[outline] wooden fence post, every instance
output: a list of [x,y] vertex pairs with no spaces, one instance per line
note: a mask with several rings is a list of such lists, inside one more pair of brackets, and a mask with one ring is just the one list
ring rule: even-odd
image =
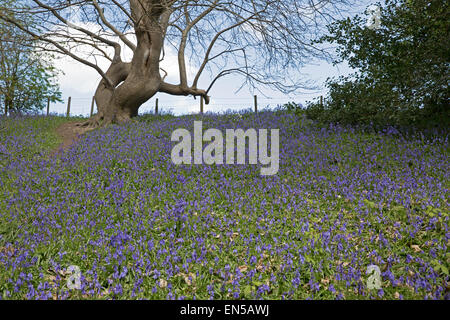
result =
[[49,116],[49,112],[50,102],[50,98],[48,98],[47,101],[47,116]]
[[256,114],[258,111],[258,106],[257,95],[254,95],[254,108]]
[[200,114],[203,114],[204,107],[204,103],[203,96],[200,96]]
[[93,96],[91,106],[90,117],[92,117],[94,110],[95,100],[95,96]]
[[323,106],[323,96],[320,96],[320,105]]
[[68,98],[67,112],[66,116],[69,117],[70,113],[71,99],[71,97]]
[[155,105],[155,115],[158,115],[159,99],[157,98],[156,98]]

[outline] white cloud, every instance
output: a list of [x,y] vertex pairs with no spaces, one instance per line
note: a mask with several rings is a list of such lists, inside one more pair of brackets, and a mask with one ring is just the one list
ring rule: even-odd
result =
[[62,70],[64,74],[59,75],[59,82],[62,92],[74,91],[82,95],[88,94],[92,95],[94,92],[101,78],[97,71],[92,68],[82,64],[69,57],[61,57],[55,61],[55,65],[58,69]]

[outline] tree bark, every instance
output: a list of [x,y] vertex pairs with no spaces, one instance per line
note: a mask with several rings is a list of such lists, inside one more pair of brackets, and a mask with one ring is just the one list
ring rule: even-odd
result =
[[123,62],[120,57],[122,49],[119,45],[115,47],[115,54],[112,62],[106,73],[106,78],[102,78],[95,92],[95,100],[97,105],[98,113],[81,125],[95,128],[113,123],[124,123],[138,115],[138,108],[158,92],[163,92],[175,95],[183,95],[204,96],[207,105],[210,100],[205,90],[200,90],[194,87],[189,87],[185,84],[174,85],[165,83],[160,74],[160,59],[164,43],[164,37],[171,12],[170,9],[164,8],[158,0],[144,2],[137,0],[130,0],[131,14],[136,22],[134,26],[137,43],[134,49],[133,57],[130,63]]
[[138,108],[147,101],[159,91],[162,80],[159,71],[160,56],[163,44],[163,36],[164,30],[161,29],[160,18],[164,14],[164,10],[150,1],[143,3],[138,0],[130,0],[131,13],[137,22],[134,27],[137,40],[137,43],[131,63],[123,63],[120,57],[121,47],[116,47],[115,56],[106,74],[107,80],[102,79],[99,84],[95,93],[95,98],[97,105],[98,113],[82,125],[95,127],[112,123],[123,123],[138,115]]

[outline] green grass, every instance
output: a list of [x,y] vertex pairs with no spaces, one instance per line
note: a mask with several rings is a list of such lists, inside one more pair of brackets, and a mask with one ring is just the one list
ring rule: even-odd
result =
[[[18,152],[17,156],[25,157],[31,159],[37,154],[43,155],[43,154],[48,153],[57,148],[62,141],[56,132],[57,128],[64,123],[69,122],[80,122],[85,119],[81,117],[44,116],[30,117],[25,116],[18,121],[16,118],[10,118],[0,117],[0,141],[5,141],[7,137],[14,136],[20,136],[24,139],[31,139],[35,140],[35,143],[27,144],[23,144],[24,148],[20,148],[20,155]],[[31,136],[26,136],[31,133]]]

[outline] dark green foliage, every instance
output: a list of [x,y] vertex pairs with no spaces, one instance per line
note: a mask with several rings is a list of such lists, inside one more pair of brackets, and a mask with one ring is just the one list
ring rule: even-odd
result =
[[299,115],[303,114],[305,110],[302,104],[298,104],[294,102],[289,102],[282,105],[278,105],[277,110],[282,112],[284,111],[293,112]]
[[318,42],[323,43],[327,42],[337,44],[338,59],[334,60],[336,64],[345,60],[358,72],[349,76],[336,79],[329,79],[326,84],[329,94],[323,106],[316,102],[309,104],[306,112],[308,117],[326,122],[390,124],[415,124],[434,123],[449,124],[449,91],[448,87],[450,47],[449,21],[450,15],[448,1],[436,0],[429,1],[421,0],[386,0],[381,12],[381,25],[379,29],[370,29],[365,26],[366,20],[359,16],[339,21],[329,26],[329,35],[321,38]]

